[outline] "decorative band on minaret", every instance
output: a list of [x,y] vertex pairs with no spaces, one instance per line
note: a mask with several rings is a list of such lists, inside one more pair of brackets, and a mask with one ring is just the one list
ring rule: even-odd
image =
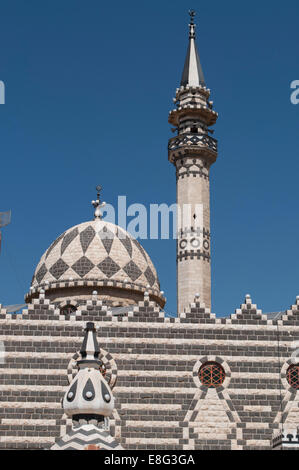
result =
[[169,113],[169,123],[176,127],[172,130],[178,135],[168,141],[168,160],[175,165],[176,169],[178,214],[177,221],[177,280],[178,314],[182,313],[194,299],[195,294],[199,294],[202,302],[209,308],[211,307],[211,245],[210,222],[210,191],[209,186],[210,168],[217,158],[217,142],[211,135],[214,131],[208,128],[216,123],[218,115],[213,109],[213,102],[209,101],[210,91],[206,86],[195,39],[194,10],[190,11],[189,42],[180,88],[176,90],[176,95],[174,101],[176,108]]

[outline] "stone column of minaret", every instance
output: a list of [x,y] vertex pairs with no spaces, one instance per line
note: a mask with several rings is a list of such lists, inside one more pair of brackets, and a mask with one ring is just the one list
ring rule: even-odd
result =
[[195,29],[194,18],[195,12],[191,10],[190,15],[191,19],[189,27],[189,45],[180,87],[176,92],[174,101],[176,108],[169,113],[169,123],[176,127],[172,130],[177,132],[177,136],[169,140],[168,151],[168,160],[176,166],[178,215],[177,220],[177,280],[178,314],[182,313],[194,300],[194,296],[199,294],[201,299],[207,308],[211,308],[211,255],[210,248],[211,244],[210,225],[210,193],[209,184],[210,168],[217,158],[217,141],[209,135],[215,132],[208,128],[216,123],[218,115],[213,109],[213,102],[209,101],[210,91],[206,86],[195,41]]
[[77,361],[78,372],[69,386],[62,401],[62,405],[65,413],[73,422],[73,428],[71,432],[60,437],[52,447],[51,450],[122,450],[121,445],[105,430],[104,418],[108,417],[112,414],[114,407],[114,400],[111,389],[103,377],[100,369],[102,364],[99,358],[99,354],[100,350],[96,338],[96,331],[94,323],[90,322],[86,324],[85,335],[80,353],[82,359]]

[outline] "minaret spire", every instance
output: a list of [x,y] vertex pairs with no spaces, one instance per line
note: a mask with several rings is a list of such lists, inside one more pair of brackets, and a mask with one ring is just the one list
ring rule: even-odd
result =
[[194,20],[195,12],[190,10],[189,44],[180,88],[177,89],[174,101],[177,107],[169,113],[169,123],[174,126],[177,136],[169,140],[168,151],[168,159],[176,167],[177,187],[177,204],[178,208],[177,227],[177,277],[178,311],[179,316],[194,300],[194,296],[199,293],[201,302],[206,304],[207,309],[211,307],[211,262],[210,205],[210,192],[209,188],[210,168],[217,158],[217,142],[211,135],[214,131],[208,128],[216,123],[218,115],[213,109],[213,103],[209,101],[210,91],[206,86],[195,41],[195,27]]
[[181,86],[205,86],[205,81],[203,72],[200,61],[199,55],[195,41],[196,37],[195,31],[196,25],[194,22],[194,18],[196,14],[194,10],[190,10],[189,13],[190,17],[189,32],[189,43],[185,63],[182,77],[181,82]]

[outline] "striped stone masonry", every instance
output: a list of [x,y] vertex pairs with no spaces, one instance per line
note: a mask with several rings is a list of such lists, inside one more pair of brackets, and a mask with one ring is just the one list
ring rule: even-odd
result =
[[[299,335],[299,299],[279,320],[269,320],[247,296],[244,304],[229,318],[217,318],[198,298],[177,318],[167,318],[158,305],[147,296],[125,316],[113,316],[108,306],[94,296],[70,315],[61,315],[60,311],[46,299],[43,293],[19,315],[10,315],[2,308],[0,312],[1,340],[4,344],[4,356],[0,368],[0,449],[49,449],[60,435],[71,431],[71,422],[63,413],[60,402],[74,374],[75,360],[78,356],[82,339],[82,331],[87,321],[93,321],[99,330],[98,340],[106,370],[106,379],[113,389],[116,405],[113,415],[106,424],[109,431],[125,449],[149,450],[228,449],[271,449],[273,436],[281,429],[296,429],[299,425],[299,392],[291,387],[287,380],[287,371],[293,360],[294,347]],[[201,383],[198,370],[207,362],[218,363],[224,369],[225,379],[219,388],[208,388]]]

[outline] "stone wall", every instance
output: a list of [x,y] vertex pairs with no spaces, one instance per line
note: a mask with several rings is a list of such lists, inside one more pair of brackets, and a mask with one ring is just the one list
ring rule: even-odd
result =
[[[250,298],[228,319],[217,318],[197,300],[180,318],[166,318],[160,308],[146,298],[125,317],[113,317],[108,308],[94,296],[83,309],[64,317],[42,294],[20,315],[8,315],[3,308],[0,312],[0,339],[5,345],[5,357],[0,366],[0,448],[21,449],[49,448],[54,442],[71,424],[62,413],[60,402],[74,370],[74,360],[82,342],[83,330],[86,321],[94,321],[98,329],[98,341],[116,401],[116,409],[110,422],[111,433],[117,437],[125,449],[270,449],[273,434],[278,432],[282,421],[284,428],[294,429],[299,423],[298,394],[288,385],[286,374],[299,332],[299,301],[279,320],[269,320],[252,303]],[[225,381],[219,389],[208,389],[201,384],[198,375],[199,368],[207,361],[213,361],[221,364],[225,372]]]

